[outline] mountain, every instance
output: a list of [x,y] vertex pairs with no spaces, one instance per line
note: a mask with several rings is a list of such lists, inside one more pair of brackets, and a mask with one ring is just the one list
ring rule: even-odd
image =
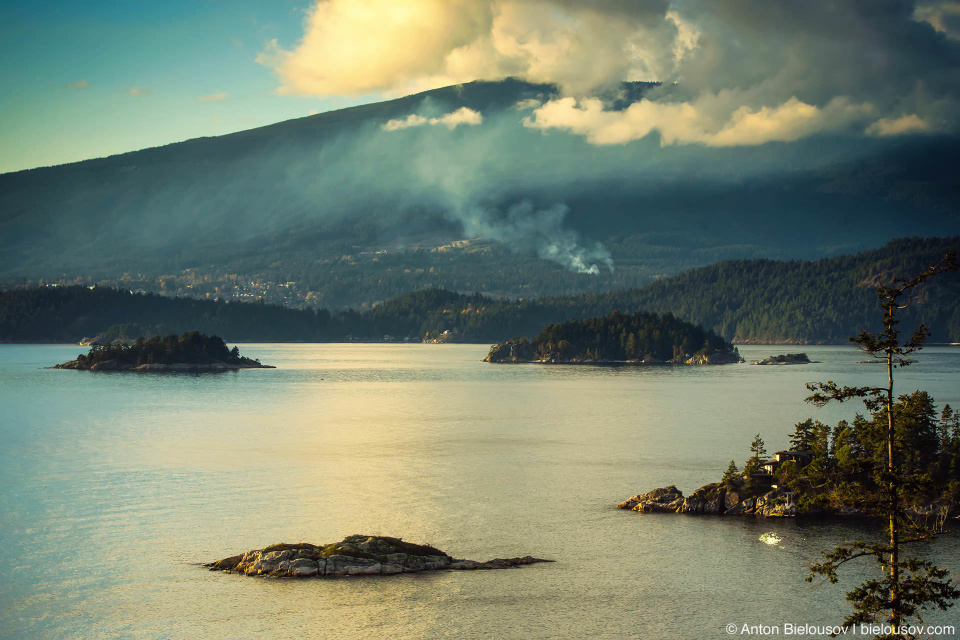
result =
[[[420,339],[494,343],[515,336],[534,336],[551,323],[604,316],[614,311],[671,314],[737,343],[844,343],[862,330],[879,330],[876,285],[919,273],[951,251],[960,253],[960,238],[900,239],[875,250],[814,261],[735,260],[698,268],[639,289],[516,301],[430,289],[399,296],[366,311],[297,310],[271,304],[171,298],[98,287],[46,287],[0,293],[0,342],[72,342],[106,332],[110,338],[197,330],[219,335],[231,342],[285,341],[336,342],[351,339]],[[908,331],[922,321],[930,329],[933,342],[960,342],[960,274],[954,273],[935,278],[919,288],[913,305],[902,312],[902,327]]]
[[[366,305],[429,286],[517,298],[634,288],[680,271],[726,259],[773,258],[812,259],[874,247],[895,237],[960,233],[960,179],[952,168],[960,164],[960,139],[938,136],[879,138],[833,136],[748,147],[663,146],[655,134],[628,145],[594,146],[575,134],[524,127],[533,103],[557,96],[556,87],[508,80],[447,87],[389,101],[344,109],[214,138],[204,138],[94,160],[0,175],[0,284],[99,282],[131,289],[239,299],[262,298],[279,303],[328,308]],[[630,82],[608,96],[609,108],[622,108],[657,85]],[[482,115],[482,123],[447,128],[443,117],[466,107]],[[389,121],[407,122],[418,116],[419,126],[389,128]]]

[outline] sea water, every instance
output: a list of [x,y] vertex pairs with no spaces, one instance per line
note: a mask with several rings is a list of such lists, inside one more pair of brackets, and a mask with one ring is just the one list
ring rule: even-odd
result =
[[[848,608],[843,595],[876,570],[866,561],[842,570],[840,585],[804,582],[811,561],[840,541],[877,535],[874,526],[855,521],[639,514],[614,509],[618,501],[673,483],[686,493],[719,478],[732,458],[742,465],[758,432],[771,452],[786,447],[794,424],[810,416],[832,424],[864,409],[853,403],[818,409],[804,403],[806,382],[832,380],[842,384],[884,384],[883,366],[855,364],[863,356],[852,347],[805,347],[815,364],[796,366],[616,367],[485,364],[486,345],[248,344],[240,351],[279,368],[201,375],[104,373],[46,369],[85,350],[76,346],[0,345],[0,636],[12,638],[690,638],[820,636],[800,633],[840,623]],[[475,560],[531,554],[558,562],[508,570],[302,580],[259,579],[207,571],[199,564],[278,542],[332,542],[354,533],[397,536]],[[925,389],[942,405],[960,406],[960,348],[931,346],[919,354],[917,364],[896,372],[897,393]],[[960,574],[960,538],[951,534],[917,551]],[[751,361],[795,348],[751,346],[740,350]],[[960,629],[960,607],[927,618]]]

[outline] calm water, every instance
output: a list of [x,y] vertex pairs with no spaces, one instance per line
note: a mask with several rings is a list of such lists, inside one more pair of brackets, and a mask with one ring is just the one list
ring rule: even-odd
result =
[[[844,593],[866,575],[848,571],[839,586],[805,584],[807,562],[840,540],[871,534],[859,524],[633,514],[612,508],[637,492],[672,483],[687,492],[719,477],[731,458],[743,463],[753,436],[760,431],[771,451],[785,447],[793,423],[810,416],[834,422],[861,407],[854,405],[818,410],[803,403],[805,381],[880,382],[883,369],[854,364],[860,354],[847,347],[810,347],[805,350],[821,364],[794,367],[618,368],[483,364],[484,345],[280,345],[241,345],[242,352],[280,368],[209,376],[101,374],[41,368],[77,356],[80,346],[0,346],[0,577],[0,635],[13,638],[380,638],[723,638],[727,624],[831,624],[846,612]],[[208,572],[195,564],[281,541],[330,542],[354,533],[395,535],[474,559],[531,554],[559,561],[516,570],[303,581],[253,579]],[[960,407],[960,348],[932,347],[900,375],[898,392],[926,388],[938,401]],[[960,537],[946,536],[929,554],[960,576]],[[747,360],[783,352],[783,347],[743,347]],[[930,619],[960,625],[960,607]],[[774,530],[783,539],[779,545],[763,544],[758,536]]]

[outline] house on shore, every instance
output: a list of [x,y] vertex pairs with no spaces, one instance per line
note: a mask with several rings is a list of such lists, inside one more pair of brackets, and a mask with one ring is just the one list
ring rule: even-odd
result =
[[761,462],[758,466],[759,471],[752,474],[751,478],[755,486],[759,488],[778,488],[776,481],[776,472],[781,465],[787,462],[795,462],[800,469],[811,462],[813,458],[813,452],[807,451],[782,450],[775,452],[773,460]]

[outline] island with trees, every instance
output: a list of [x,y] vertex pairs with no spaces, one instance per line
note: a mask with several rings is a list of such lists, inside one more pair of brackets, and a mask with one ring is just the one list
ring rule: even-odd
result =
[[527,362],[561,364],[589,364],[612,363],[648,364],[725,364],[743,361],[735,347],[713,332],[681,320],[668,313],[662,315],[641,312],[626,314],[616,311],[606,316],[550,324],[532,339],[517,337],[493,346],[484,361],[496,363],[514,363]]
[[[750,455],[740,468],[733,459],[720,479],[702,487],[687,496],[672,486],[637,495],[619,504],[618,508],[644,512],[702,513],[724,515],[799,516],[846,515],[877,516],[872,506],[885,491],[887,419],[887,407],[880,407],[867,415],[857,414],[852,421],[840,421],[834,427],[812,419],[796,423],[788,449],[768,455],[764,440],[757,434],[750,446]],[[933,398],[923,390],[899,396],[893,406],[894,429],[903,475],[910,478],[911,490],[901,496],[902,507],[914,517],[940,519],[960,516],[960,414],[946,404],[939,412]]]
[[80,354],[76,360],[56,365],[52,368],[98,371],[177,372],[189,371],[194,372],[231,370],[257,368],[276,368],[269,365],[264,365],[258,360],[240,356],[238,347],[229,348],[219,336],[207,336],[194,330],[178,336],[173,334],[148,338],[140,337],[131,344],[94,344],[87,354]]

